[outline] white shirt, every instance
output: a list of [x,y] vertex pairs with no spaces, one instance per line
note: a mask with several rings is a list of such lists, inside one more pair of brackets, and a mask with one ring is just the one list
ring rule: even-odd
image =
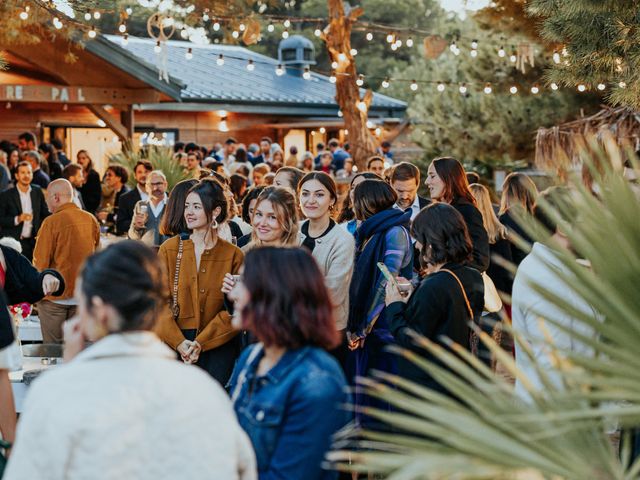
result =
[[133,479],[140,480],[179,479],[256,480],[255,459],[250,441],[238,423],[230,400],[220,385],[199,367],[184,364],[175,358],[175,354],[150,331],[108,335],[85,350],[69,363],[55,367],[44,373],[30,386],[19,423],[16,441],[4,479],[90,480]]
[[149,200],[149,196],[146,191],[147,190],[141,189],[139,185],[136,186],[136,187],[140,195],[141,200],[143,201],[147,201]]
[[[420,211],[419,198],[417,194],[415,195],[414,201],[410,208],[411,208],[411,221],[415,220],[414,219]],[[406,210],[396,204],[393,206],[397,209],[404,210],[402,211]]]
[[167,198],[168,198],[166,193],[165,192],[164,198],[156,205],[151,201],[149,199],[148,203],[149,207],[150,208],[152,212],[154,217],[158,218],[166,204]]
[[[31,186],[26,192],[22,192],[18,186],[17,188],[20,199],[22,213],[28,213],[33,215],[33,211],[31,198],[30,194],[32,190]],[[24,221],[23,223],[21,235],[22,238],[31,238],[32,231],[33,225],[32,221]],[[17,217],[15,220],[15,224],[18,225]]]
[[[569,302],[575,309],[595,318],[599,316],[560,275],[568,273],[554,251],[541,243],[535,242],[531,251],[520,264],[514,280],[512,295],[512,318],[514,331],[521,336],[533,353],[534,364],[518,342],[515,343],[516,364],[537,391],[545,388],[534,366],[536,363],[557,387],[561,386],[559,375],[554,370],[554,356],[558,356],[562,350],[589,355],[593,354],[592,349],[580,342],[573,336],[558,327],[556,323],[583,335],[594,336],[593,330],[583,323],[568,314],[534,290],[531,285],[538,285]],[[522,382],[516,379],[515,392],[522,399],[527,400],[531,397]]]
[[74,187],[73,192],[73,202],[78,208],[83,209],[83,206],[80,200],[80,195],[78,190]]

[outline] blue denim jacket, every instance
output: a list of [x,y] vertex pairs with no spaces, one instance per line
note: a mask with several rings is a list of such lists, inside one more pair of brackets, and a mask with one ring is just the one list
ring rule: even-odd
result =
[[242,353],[229,383],[236,413],[240,424],[251,439],[256,455],[260,480],[281,479],[329,480],[337,478],[337,473],[321,469],[324,456],[330,447],[332,435],[349,421],[351,414],[343,407],[351,400],[346,390],[346,381],[342,371],[335,359],[319,348],[307,346],[296,350],[287,351],[274,367],[263,376],[256,377],[256,370],[263,355],[262,346],[258,344],[249,347]]

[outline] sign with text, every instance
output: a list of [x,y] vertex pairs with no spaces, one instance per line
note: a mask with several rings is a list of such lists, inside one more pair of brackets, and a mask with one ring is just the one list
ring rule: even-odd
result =
[[154,103],[159,101],[159,93],[152,89],[125,89],[119,88],[85,87],[53,85],[0,85],[0,101],[82,104],[121,104],[128,105],[136,103]]

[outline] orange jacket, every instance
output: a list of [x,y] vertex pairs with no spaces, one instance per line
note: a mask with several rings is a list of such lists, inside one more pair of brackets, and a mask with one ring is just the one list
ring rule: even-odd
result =
[[48,296],[47,300],[59,300],[73,298],[76,278],[85,259],[94,253],[100,242],[100,232],[99,225],[94,216],[80,209],[73,202],[61,206],[58,210],[43,221],[37,236],[33,257],[33,264],[40,271],[49,268],[55,269],[60,272],[65,280],[65,289],[62,295],[54,297]]
[[[176,323],[169,309],[165,309],[156,324],[156,332],[164,342],[174,349],[185,339],[181,329],[197,329],[196,341],[202,346],[203,351],[211,350],[228,342],[239,333],[231,325],[231,317],[224,307],[224,296],[221,290],[223,278],[226,273],[237,274],[244,259],[242,251],[230,243],[219,238],[214,248],[202,254],[200,268],[196,268],[195,252],[193,242],[189,239],[183,241],[183,254],[180,268],[177,295],[180,313]],[[174,278],[179,241],[179,237],[175,236],[163,243],[160,247],[158,255],[165,267],[166,279],[170,295],[173,291]]]

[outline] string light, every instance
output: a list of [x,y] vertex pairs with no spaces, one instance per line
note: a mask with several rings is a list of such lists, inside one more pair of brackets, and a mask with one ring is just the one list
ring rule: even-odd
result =
[[517,56],[515,52],[513,52],[509,58],[509,60],[513,63],[515,63],[517,60]]
[[158,54],[162,51],[160,41],[157,41],[155,46],[154,47],[154,51],[157,55]]
[[395,35],[393,33],[389,33],[386,37],[386,41],[391,44],[394,43],[395,39]]
[[601,83],[600,82],[597,86],[597,89],[601,91],[605,90],[606,86],[605,84]]
[[503,46],[502,45],[498,51],[498,55],[499,57],[504,58],[506,56],[506,52]]
[[510,93],[512,94],[516,94],[518,91],[518,89],[515,85],[510,88]]
[[84,19],[87,21],[91,20],[92,16],[91,17],[91,13],[88,12],[84,14]]
[[380,136],[381,134],[381,128],[379,127],[375,129],[375,132],[376,136]]
[[478,46],[478,41],[474,39],[471,43],[471,47],[473,50],[477,50]]
[[417,80],[412,80],[411,84],[410,85],[410,89],[413,91],[417,91],[418,89],[418,85],[416,81]]
[[204,22],[209,21],[210,18],[208,14],[206,12],[202,17],[202,19]]
[[239,26],[239,30],[242,32],[244,32],[246,28],[246,27],[242,22]]
[[409,37],[406,42],[406,46],[410,48],[413,47],[414,43],[413,39],[410,37]]
[[359,111],[366,113],[367,111],[367,106],[365,102],[361,100],[359,101],[358,101],[356,105]]
[[213,25],[213,30],[215,31],[219,31],[220,29],[220,23],[216,21]]
[[338,54],[338,58],[339,62],[345,62],[347,59],[346,55],[342,52]]
[[554,62],[554,63],[559,64],[561,62],[561,58],[559,53],[558,52],[554,52],[552,58]]
[[484,88],[484,93],[488,95],[492,93],[492,87],[490,83],[487,83]]
[[388,77],[386,77],[382,82],[381,84],[382,88],[388,88],[390,86],[390,82]]
[[52,22],[53,22],[54,27],[57,29],[61,29],[63,28],[63,24],[62,23],[59,19],[58,17],[55,17]]
[[255,66],[252,59],[249,59],[247,64],[246,67],[247,71],[251,72],[254,71],[255,67]]
[[369,31],[366,35],[366,40],[368,41],[372,41],[373,39],[373,34],[370,32]]
[[325,134],[326,132],[326,128],[324,127],[320,127],[319,131],[321,134]]
[[289,28],[291,25],[291,23],[289,19],[286,19],[283,23],[283,25],[286,27],[284,28]]
[[369,120],[366,121],[366,126],[368,129],[372,129],[374,126],[373,122]]
[[478,54],[478,51],[474,49],[470,51],[470,55],[472,58],[476,58]]
[[218,58],[217,58],[216,62],[218,66],[223,66],[225,62],[223,54],[219,54]]
[[320,37],[322,33],[322,31],[318,28],[317,27],[314,31],[314,35],[317,37]]
[[455,41],[453,42],[452,42],[449,48],[452,53],[456,53],[455,52],[458,48]]
[[285,72],[283,66],[280,64],[276,66],[275,72],[277,76],[281,76],[284,75]]
[[126,25],[127,24],[121,23],[118,28],[119,32],[121,33],[125,33],[127,28]]
[[289,37],[289,33],[288,30],[285,29],[282,33],[282,37],[283,39],[287,39]]
[[465,94],[467,91],[467,87],[465,83],[462,83],[459,88],[459,92],[462,94]]
[[397,39],[395,43],[398,48],[400,48],[401,47],[403,43],[401,39]]
[[332,71],[330,76],[329,79],[330,83],[334,84],[335,82],[336,84],[337,79],[334,72]]
[[445,88],[445,85],[441,82],[439,82],[436,88],[440,92],[444,92]]
[[302,75],[305,80],[310,80],[311,78],[311,73],[309,67],[305,67]]
[[340,110],[338,110],[337,115],[338,117],[342,118],[343,116],[343,112]]
[[535,85],[531,87],[531,93],[534,94],[534,95],[539,93],[539,87]]
[[93,39],[94,38],[96,37],[97,33],[95,29],[95,26],[92,26],[88,33],[88,37]]
[[271,33],[272,32],[276,29],[275,28],[273,24],[271,23],[269,23],[267,27],[267,31]]
[[358,50],[354,48],[353,47],[350,51],[350,53],[352,56],[356,56],[358,54]]
[[356,85],[360,87],[363,86],[364,82],[364,75],[360,74],[357,79],[356,81]]
[[239,38],[239,32],[235,30],[232,33],[232,37],[235,39]]
[[130,7],[127,7],[125,11],[126,11],[127,15],[132,15],[133,11],[134,10]]
[[557,84],[554,82],[555,83],[551,83],[550,88],[551,86],[551,89],[555,91],[559,88]]
[[193,57],[193,52],[192,48],[188,48],[187,52],[185,53],[185,57],[187,60],[191,60]]
[[95,11],[93,14],[94,19],[98,20],[99,19],[101,18],[101,13],[99,11]]
[[620,84],[618,84],[620,88],[626,88],[627,85],[626,82],[622,81],[620,82],[618,83]]
[[29,15],[28,13],[29,9],[29,6],[25,6],[25,8],[19,15],[20,19],[25,20],[27,20]]
[[580,93],[581,91],[581,93],[585,91],[586,91],[586,86],[583,84],[579,84],[577,88]]
[[398,45],[396,43],[392,43],[394,44],[391,44],[391,48],[394,52],[395,51],[398,49]]

